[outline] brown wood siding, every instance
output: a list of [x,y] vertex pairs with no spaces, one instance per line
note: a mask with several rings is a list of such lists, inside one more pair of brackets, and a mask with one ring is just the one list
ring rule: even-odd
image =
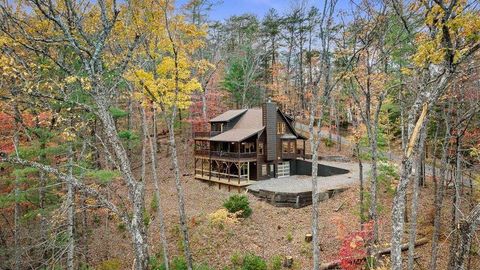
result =
[[263,106],[263,114],[262,112],[264,127],[265,125],[266,141],[266,160],[271,161],[276,160],[277,156],[277,146],[276,148],[277,140],[277,125],[276,121],[277,117],[277,108],[275,103],[266,102]]

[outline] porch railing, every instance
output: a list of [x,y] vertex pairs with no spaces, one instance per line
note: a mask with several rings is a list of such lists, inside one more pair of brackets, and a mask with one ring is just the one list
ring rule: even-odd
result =
[[214,157],[233,158],[241,159],[244,158],[256,158],[257,154],[256,152],[239,152],[241,153],[235,152],[216,151],[212,151],[203,149],[199,149],[195,150],[195,155],[210,156]]
[[239,183],[244,182],[248,182],[249,180],[248,175],[244,174],[243,175],[231,174],[215,171],[211,171],[199,169],[195,170],[196,175],[202,176],[203,177],[207,177],[213,180],[223,181],[230,182],[235,182]]

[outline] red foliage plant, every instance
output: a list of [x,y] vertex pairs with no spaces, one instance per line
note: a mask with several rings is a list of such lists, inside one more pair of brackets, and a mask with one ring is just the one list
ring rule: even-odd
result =
[[6,113],[0,112],[0,152],[7,153],[11,153],[14,149],[14,147],[12,139],[11,134],[14,129],[14,119],[11,115]]
[[[14,151],[13,139],[12,138],[15,131],[15,119],[13,115],[4,112],[0,112],[0,152],[5,153],[10,153]],[[43,127],[48,126],[50,120],[52,116],[51,112],[46,111],[39,114],[35,116],[30,113],[21,113],[21,121],[23,126],[30,128],[37,126]]]
[[367,254],[366,248],[367,244],[372,238],[373,225],[373,221],[364,224],[363,230],[354,231],[346,235],[343,239],[342,244],[339,250],[339,263],[342,269],[349,270],[353,270],[360,269],[363,263],[364,259]]
[[209,127],[208,120],[222,113],[227,110],[224,100],[225,94],[221,91],[215,89],[211,89],[205,96],[206,104],[206,118],[203,117],[203,110],[202,93],[196,93],[192,95],[192,103],[190,107],[190,117],[188,120],[192,125],[192,132],[200,132],[209,131],[210,125]]

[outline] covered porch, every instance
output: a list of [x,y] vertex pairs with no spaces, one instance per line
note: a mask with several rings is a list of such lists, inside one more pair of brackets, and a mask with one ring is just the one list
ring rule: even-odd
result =
[[218,159],[209,159],[200,157],[196,157],[194,162],[195,170],[195,178],[199,179],[239,186],[243,186],[250,185],[252,180],[256,179],[256,161],[234,161]]

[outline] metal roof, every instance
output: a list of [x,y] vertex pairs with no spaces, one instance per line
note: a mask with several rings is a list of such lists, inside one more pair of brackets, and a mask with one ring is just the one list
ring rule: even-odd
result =
[[[227,122],[235,118],[240,116],[240,119],[238,121],[231,129],[210,138],[210,141],[233,142],[239,142],[248,138],[264,130],[263,121],[263,117],[262,108],[254,108],[250,109],[230,110],[210,120],[210,122]],[[305,139],[305,137],[298,133],[296,131],[291,125],[289,121],[286,122],[294,134],[285,134],[280,138],[285,139]],[[286,116],[279,110],[278,110],[284,118]]]
[[208,122],[227,122],[236,117],[246,112],[248,110],[246,109],[241,109],[239,110],[230,110],[223,113],[209,120],[211,121]]
[[235,129],[235,128],[219,134],[211,138],[210,137],[210,141],[231,142],[239,142],[257,134],[258,134],[259,131],[263,130],[263,127],[259,129]]

